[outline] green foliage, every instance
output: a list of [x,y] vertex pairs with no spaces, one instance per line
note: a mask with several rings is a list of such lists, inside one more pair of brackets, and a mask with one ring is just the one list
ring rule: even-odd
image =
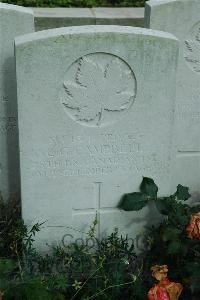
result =
[[20,5],[24,6],[39,7],[137,7],[144,6],[145,0],[3,0],[3,2],[7,3]]
[[142,209],[148,203],[147,196],[144,194],[139,192],[135,192],[133,193],[125,194],[122,198],[122,199],[118,207],[121,208],[126,211],[136,211]]
[[157,197],[158,188],[157,186],[151,178],[143,177],[142,184],[141,182],[140,188],[140,192],[136,192],[125,194],[122,198],[118,206],[120,208],[126,211],[137,211],[141,209],[147,205],[149,200],[153,199]]
[[177,192],[176,190],[175,196],[176,196],[178,200],[188,200],[191,196],[189,193],[189,188],[187,187],[185,187],[179,184],[177,187]]
[[[88,243],[82,244],[73,243],[66,246],[59,246],[52,249],[51,253],[41,254],[34,249],[34,241],[36,233],[40,230],[41,224],[36,224],[31,228],[27,228],[20,217],[20,207],[18,202],[14,200],[4,204],[1,198],[0,205],[1,212],[0,223],[0,295],[3,295],[3,300],[33,300],[37,299],[46,300],[112,300],[131,299],[144,300],[149,289],[154,283],[150,271],[151,266],[157,264],[167,264],[169,268],[169,278],[184,285],[184,292],[179,300],[200,299],[200,241],[189,239],[186,232],[186,228],[190,221],[192,214],[200,211],[200,205],[191,206],[185,202],[190,196],[188,188],[178,185],[175,193],[168,197],[159,197],[157,184],[150,178],[144,177],[140,187],[140,192],[135,192],[124,195],[119,206],[126,211],[137,211],[154,201],[155,207],[163,217],[160,223],[147,228],[143,236],[144,248],[139,254],[135,252],[134,242],[126,236],[120,236],[117,229],[104,239],[96,238],[97,217],[93,222],[88,233],[88,238],[93,240],[95,247],[91,248]],[[198,298],[191,298],[194,294]]]
[[[12,220],[15,227],[9,225],[9,222],[4,222],[4,226],[7,227],[6,232],[10,237],[8,242],[4,234],[2,238],[2,246],[1,257],[6,256],[9,250],[9,258],[4,258],[0,259],[0,295],[3,295],[4,300],[20,299],[27,300],[33,300],[37,299],[41,300],[88,299],[103,300],[128,298],[132,295],[136,295],[138,300],[144,299],[144,291],[146,288],[143,282],[142,275],[142,271],[143,261],[136,256],[134,248],[134,243],[128,240],[128,236],[124,237],[119,235],[117,229],[109,236],[101,240],[95,237],[96,231],[97,219],[95,219],[88,233],[88,237],[93,240],[95,246],[92,250],[88,244],[81,245],[73,243],[64,247],[60,246],[52,249],[51,253],[42,255],[35,250],[33,244],[35,235],[40,229],[40,224],[36,224],[32,228],[28,229],[20,219],[19,215],[14,214]],[[3,251],[3,244],[6,245],[6,251]],[[8,209],[7,205],[3,204],[6,211]],[[14,208],[14,204],[10,207]]]
[[144,177],[140,187],[140,198],[133,198],[127,196],[131,194],[125,194],[119,207],[125,210],[137,211],[139,207],[143,208],[140,199],[148,195],[148,201],[142,203],[145,205],[149,206],[149,201],[153,201],[158,211],[163,217],[162,222],[156,226],[147,229],[144,237],[145,247],[143,252],[145,264],[148,268],[156,264],[166,264],[169,266],[170,274],[170,278],[183,283],[185,288],[185,295],[183,294],[183,299],[187,299],[191,296],[191,292],[196,293],[200,293],[200,241],[189,239],[187,235],[186,228],[190,221],[191,215],[200,211],[200,205],[192,206],[184,203],[191,197],[188,187],[185,187],[179,184],[175,193],[168,197],[157,197],[158,188],[152,179]]
[[156,198],[157,196],[158,188],[156,184],[155,184],[153,179],[147,177],[143,177],[143,178],[142,182],[140,186],[141,194],[142,192],[145,196],[146,195],[151,198]]
[[21,230],[21,222],[20,218],[21,214],[20,207],[20,203],[15,198],[13,199],[9,199],[8,202],[4,202],[1,196],[0,197],[0,256],[9,257],[13,255],[13,251],[11,251],[11,244],[16,242],[16,238],[18,239],[16,230]]

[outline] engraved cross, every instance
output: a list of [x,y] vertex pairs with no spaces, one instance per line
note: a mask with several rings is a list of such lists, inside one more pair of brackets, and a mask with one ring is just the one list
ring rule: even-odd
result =
[[106,212],[109,211],[113,212],[118,211],[118,209],[114,207],[101,207],[101,192],[102,182],[94,182],[95,190],[95,207],[90,209],[78,209],[74,208],[73,211],[72,215],[75,216],[81,215],[81,214],[85,213],[89,213],[93,212],[96,213],[97,223],[97,237],[100,238],[100,232],[101,222],[100,217],[102,212]]

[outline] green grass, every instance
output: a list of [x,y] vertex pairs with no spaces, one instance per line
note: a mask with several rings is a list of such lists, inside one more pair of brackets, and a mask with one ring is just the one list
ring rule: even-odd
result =
[[18,5],[36,7],[139,7],[144,6],[145,0],[7,0],[1,2],[8,3]]

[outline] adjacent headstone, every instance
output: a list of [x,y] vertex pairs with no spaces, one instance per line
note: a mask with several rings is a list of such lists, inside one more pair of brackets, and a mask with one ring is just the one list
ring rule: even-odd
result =
[[35,7],[34,9],[33,7],[35,26],[35,31],[47,30],[48,29],[64,27],[72,26],[91,25],[95,25],[96,21],[95,19],[95,15],[93,13],[90,8],[66,8],[62,7],[58,8],[51,8],[45,7],[43,8],[39,7]]
[[0,188],[3,198],[7,199],[9,197],[17,193],[18,194],[20,189],[19,184],[19,157],[18,142],[17,119],[16,83],[14,52],[14,39],[16,36],[31,32],[34,30],[33,15],[31,10],[17,6],[0,3]]
[[126,7],[127,8],[115,7],[110,8],[108,7],[104,8],[100,7],[90,8],[51,8],[43,7],[45,8],[38,7],[34,7],[33,10],[34,11],[35,29],[37,31],[45,30],[55,28],[66,27],[70,26],[93,25],[122,25],[140,27],[144,27],[144,8],[140,8]]
[[173,173],[174,173],[172,185],[175,185],[179,182],[190,186],[194,193],[200,190],[200,108],[200,0],[152,0],[146,3],[145,18],[146,27],[165,31],[174,34],[180,41],[180,48],[179,63],[177,79],[177,93],[175,121],[176,125],[176,131],[174,141],[176,156]]
[[125,212],[116,208],[123,193],[137,191],[143,176],[153,177],[161,189],[161,194],[168,194],[171,174],[171,144],[173,121],[176,64],[178,53],[178,42],[171,34],[130,27],[110,26],[84,26],[50,30],[27,35],[16,39],[16,53],[21,167],[22,200],[23,216],[27,224],[45,221],[44,227],[39,236],[38,247],[44,247],[45,242],[50,243],[63,240],[71,241],[88,231],[96,216],[98,221],[97,234],[101,236],[112,231],[116,226],[123,233],[135,236],[153,215],[148,209],[143,209],[141,213]]

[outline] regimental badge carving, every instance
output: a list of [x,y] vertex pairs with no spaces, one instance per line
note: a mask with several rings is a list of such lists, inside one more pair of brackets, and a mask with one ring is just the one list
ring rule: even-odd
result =
[[184,42],[184,57],[189,67],[194,71],[200,74],[200,22],[197,23],[197,24],[193,26],[191,30],[190,30],[186,40]]
[[90,126],[104,126],[117,121],[131,108],[136,96],[136,80],[133,72],[127,63],[117,56],[105,53],[91,53],[80,58],[71,65],[67,71],[64,79],[62,83],[62,89],[60,96],[61,104],[71,118],[83,125]]

